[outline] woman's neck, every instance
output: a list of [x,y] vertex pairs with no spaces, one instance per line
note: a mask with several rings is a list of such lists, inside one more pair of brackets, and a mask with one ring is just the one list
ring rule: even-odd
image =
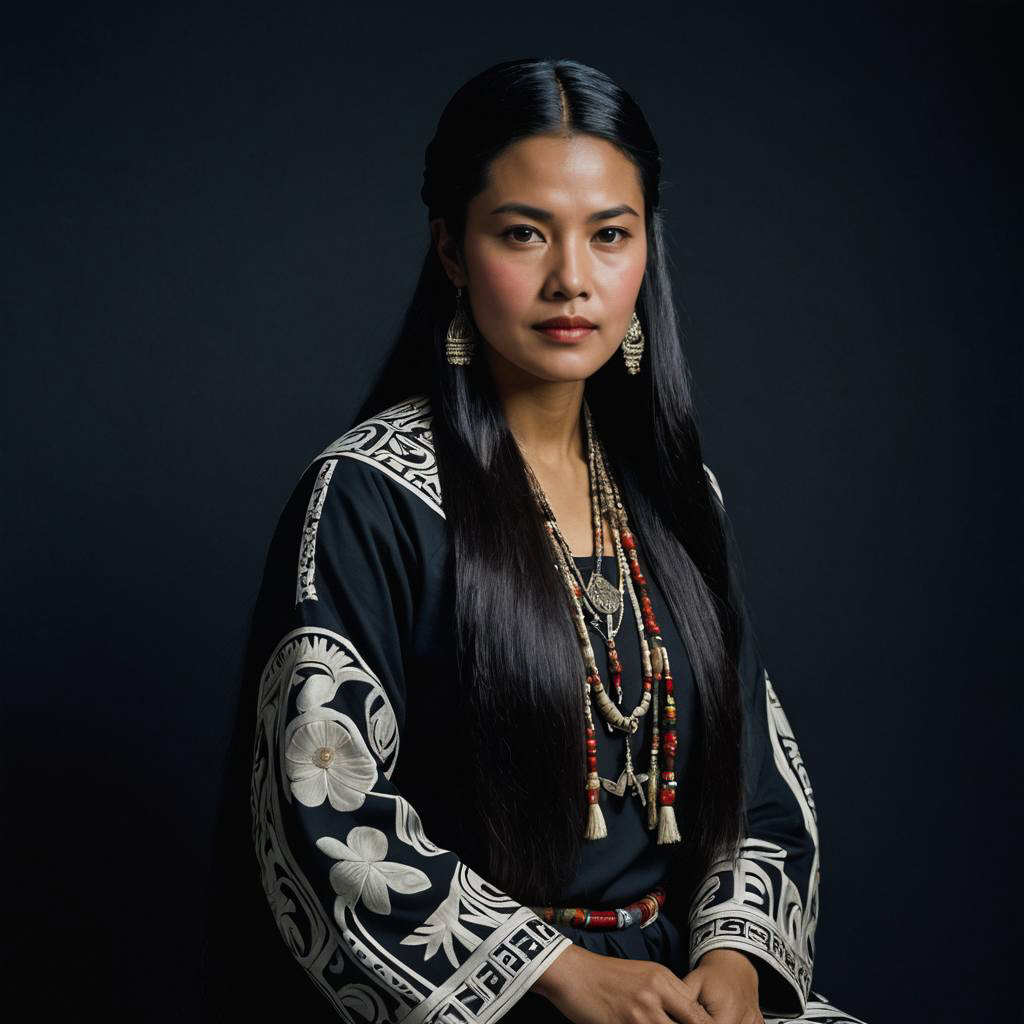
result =
[[578,466],[585,458],[581,411],[584,392],[584,381],[542,381],[513,368],[516,372],[503,371],[494,374],[494,381],[509,428],[531,466],[553,469],[563,466]]

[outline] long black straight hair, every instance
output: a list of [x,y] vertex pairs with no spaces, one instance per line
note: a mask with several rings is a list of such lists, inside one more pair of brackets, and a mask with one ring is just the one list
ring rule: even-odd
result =
[[[585,820],[581,658],[561,580],[551,566],[551,553],[520,454],[482,357],[465,366],[450,365],[443,346],[456,294],[431,241],[397,338],[353,424],[417,393],[430,395],[434,438],[455,576],[454,618],[460,682],[460,715],[466,743],[467,790],[479,845],[471,854],[491,882],[530,905],[551,903],[578,865]],[[468,201],[486,186],[489,164],[509,144],[534,135],[587,133],[615,144],[638,167],[644,195],[649,258],[635,308],[647,341],[639,374],[628,375],[622,359],[611,359],[585,382],[585,396],[619,484],[646,562],[660,583],[693,667],[698,696],[693,767],[682,779],[689,819],[676,867],[682,877],[699,876],[714,858],[734,852],[742,824],[741,708],[737,667],[741,620],[732,590],[723,521],[705,474],[667,260],[659,201],[660,155],[647,121],[634,100],[604,73],[574,60],[524,59],[502,62],[470,79],[450,98],[427,149],[421,194],[431,220],[440,216],[462,250]]]

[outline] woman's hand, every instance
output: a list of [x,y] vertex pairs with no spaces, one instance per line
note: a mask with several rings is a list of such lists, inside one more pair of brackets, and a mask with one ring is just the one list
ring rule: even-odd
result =
[[701,957],[696,968],[683,978],[683,982],[691,986],[699,1002],[706,1010],[715,1024],[765,1024],[759,1008],[758,975],[753,963],[740,951],[722,948],[711,950]]
[[549,999],[560,1012],[576,1024],[667,1024],[672,1021],[682,1024],[713,1024],[714,1019],[699,1005],[697,984],[679,978],[668,968],[649,961],[603,956],[573,945],[560,954],[532,985],[531,990]]

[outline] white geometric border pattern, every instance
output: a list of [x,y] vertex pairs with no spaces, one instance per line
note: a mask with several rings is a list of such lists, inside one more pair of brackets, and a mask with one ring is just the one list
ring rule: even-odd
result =
[[431,509],[444,519],[436,459],[431,428],[432,413],[428,396],[420,395],[394,405],[354,426],[324,450],[314,461],[339,456],[354,458],[375,466],[422,499]]
[[337,463],[337,459],[330,459],[322,463],[309,499],[300,546],[295,604],[298,604],[305,600],[318,600],[315,582],[315,554],[317,533],[328,486]]
[[803,1006],[810,990],[812,962],[798,951],[803,910],[799,892],[784,870],[785,850],[771,842],[748,838],[741,844],[737,861],[723,860],[714,865],[697,890],[690,914],[690,957],[692,966],[705,953],[714,948],[736,948],[761,958],[788,980]]
[[772,842],[747,836],[740,845],[735,859],[723,859],[713,865],[696,891],[690,910],[690,961],[692,966],[707,950],[724,947],[739,948],[767,962],[789,981],[802,1006],[808,1001],[814,953],[813,940],[818,914],[819,853],[817,825],[809,780],[786,716],[765,670],[765,711],[775,765],[797,800],[814,849],[807,902],[785,870],[786,850]]
[[866,1024],[863,1020],[850,1016],[833,1005],[823,996],[819,993],[812,991],[803,1014],[797,1017],[779,1017],[768,1015],[764,1015],[764,1024]]
[[807,897],[804,912],[794,924],[793,932],[798,951],[802,957],[812,963],[814,958],[814,938],[819,911],[820,850],[816,811],[811,784],[791,726],[765,668],[766,700],[769,712],[769,732],[777,768],[793,793],[801,810],[806,830],[812,841],[813,855],[809,878]]

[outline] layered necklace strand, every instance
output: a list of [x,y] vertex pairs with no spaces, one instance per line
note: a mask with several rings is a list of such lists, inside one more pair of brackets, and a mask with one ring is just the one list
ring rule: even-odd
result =
[[[619,796],[631,789],[647,807],[647,828],[656,829],[658,844],[680,842],[674,807],[675,796],[676,712],[669,660],[652,607],[620,491],[610,472],[605,452],[593,429],[589,406],[584,402],[594,541],[596,550],[595,569],[586,585],[539,482],[524,459],[534,495],[544,516],[546,530],[555,556],[554,566],[565,583],[586,672],[583,703],[587,766],[585,791],[589,808],[584,838],[597,839],[607,836],[607,827],[599,803],[601,786]],[[641,701],[627,715],[618,709],[622,702],[622,669],[615,643],[624,608],[623,591],[628,591],[638,632],[642,669]],[[592,701],[610,732],[618,730],[625,734],[625,768],[616,782],[597,776],[596,734],[591,705]],[[649,772],[639,774],[634,771],[630,739],[653,704]],[[610,682],[616,698],[613,702],[601,681],[584,615],[584,605],[592,614],[592,623],[605,641]],[[617,589],[599,572],[604,543],[603,517],[608,514],[619,572],[619,584]]]

